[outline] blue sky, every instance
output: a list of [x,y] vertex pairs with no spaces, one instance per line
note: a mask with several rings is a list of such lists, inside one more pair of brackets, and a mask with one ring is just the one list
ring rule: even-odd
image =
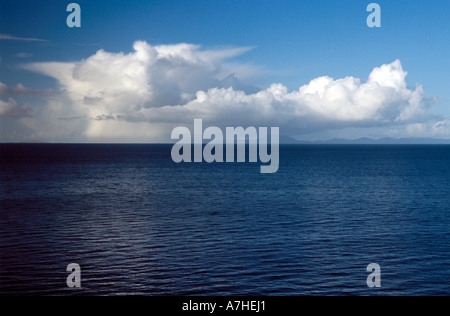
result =
[[[286,131],[299,138],[322,138],[332,136],[409,136],[403,132],[411,125],[409,131],[424,131],[410,136],[427,136],[446,137],[446,132],[434,134],[429,129],[438,122],[445,125],[450,113],[449,52],[450,24],[448,20],[450,5],[449,0],[387,1],[376,1],[381,7],[382,28],[369,28],[366,24],[366,8],[370,1],[352,0],[339,1],[329,0],[305,1],[274,0],[242,1],[199,0],[185,1],[76,1],[81,7],[82,28],[70,28],[66,27],[66,7],[71,1],[15,1],[3,0],[0,5],[0,34],[4,35],[0,42],[0,82],[10,89],[20,84],[30,90],[71,90],[71,84],[62,82],[55,72],[51,74],[36,66],[33,71],[23,65],[47,62],[67,62],[76,63],[95,55],[99,49],[115,54],[132,54],[135,41],[144,41],[152,46],[186,43],[200,45],[199,51],[220,51],[235,48],[244,48],[242,53],[232,54],[218,63],[233,64],[234,74],[241,83],[263,90],[278,82],[291,91],[295,91],[315,78],[326,76],[336,79],[352,76],[365,82],[374,68],[400,60],[402,69],[408,73],[406,80],[407,86],[412,92],[418,82],[424,89],[423,103],[426,108],[426,118],[412,120],[403,124],[370,123],[365,127],[366,118],[355,125],[338,122],[326,131],[322,125],[311,129],[301,127],[296,131],[296,124],[301,126],[303,121],[286,124]],[[5,88],[0,98],[5,102],[13,98],[15,107],[26,109],[30,115],[4,115],[0,121],[9,129],[1,128],[2,140],[9,140],[41,137],[52,140],[52,131],[39,131],[39,124],[26,122],[39,117],[34,107],[44,107],[50,96],[13,94]],[[68,141],[83,140],[85,133],[79,131],[76,137],[53,135],[55,140]],[[11,125],[21,131],[20,136],[8,134]],[[125,114],[109,110],[103,114],[117,117]],[[141,108],[154,108],[144,102]],[[248,70],[238,76],[239,68]],[[93,119],[90,111],[86,118]],[[106,92],[98,90],[98,95]]]

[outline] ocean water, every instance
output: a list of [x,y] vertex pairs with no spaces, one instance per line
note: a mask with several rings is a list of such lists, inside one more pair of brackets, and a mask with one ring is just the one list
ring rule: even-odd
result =
[[[173,163],[170,155],[171,145],[108,145],[2,144],[0,150],[0,294],[31,295],[377,295],[450,295],[450,146],[312,146],[282,145],[280,149],[280,168],[276,174],[260,174],[260,163]],[[81,267],[81,289],[68,288],[66,266],[77,262]],[[368,288],[366,266],[375,262],[381,266],[381,288]]]

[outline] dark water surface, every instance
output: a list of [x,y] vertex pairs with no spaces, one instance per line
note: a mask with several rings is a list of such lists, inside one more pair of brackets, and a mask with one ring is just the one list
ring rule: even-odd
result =
[[[406,295],[450,295],[450,146],[281,146],[280,151],[280,170],[274,174],[260,174],[259,163],[221,164],[193,163],[175,164],[170,158],[170,145],[92,145],[0,144],[0,294],[87,295],[127,294],[164,295],[360,295],[383,294]],[[368,263],[378,263],[381,267],[381,289],[370,289],[366,284]],[[66,266],[73,262],[81,266],[81,289],[68,289]]]

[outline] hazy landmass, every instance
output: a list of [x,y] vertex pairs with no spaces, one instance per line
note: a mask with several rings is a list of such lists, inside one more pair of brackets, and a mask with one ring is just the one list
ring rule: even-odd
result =
[[297,140],[291,137],[282,136],[280,139],[280,143],[289,144],[391,144],[395,145],[406,144],[450,144],[450,139],[426,138],[381,138],[377,139],[364,137],[352,140],[348,139],[339,138],[335,138],[327,140],[307,141],[303,141]]

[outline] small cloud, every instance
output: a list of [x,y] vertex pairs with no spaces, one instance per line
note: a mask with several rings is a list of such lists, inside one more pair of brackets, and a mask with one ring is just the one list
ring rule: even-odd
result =
[[11,118],[18,119],[26,117],[32,117],[31,113],[32,109],[28,107],[20,106],[19,106],[15,100],[11,98],[7,101],[0,100],[0,117],[7,117]]
[[20,52],[22,53],[17,53],[15,56],[19,58],[29,58],[33,56],[34,55],[30,53]]
[[449,119],[445,119],[438,122],[437,122],[432,126],[432,130],[433,136],[446,137],[448,137],[450,134],[450,121]]
[[43,39],[35,38],[19,37],[11,35],[5,34],[0,34],[0,40],[12,40],[17,41],[34,42],[45,42],[48,40]]
[[107,115],[103,114],[102,115],[98,115],[94,118],[93,119],[97,121],[104,121],[111,120],[115,120],[115,117],[111,115]]

